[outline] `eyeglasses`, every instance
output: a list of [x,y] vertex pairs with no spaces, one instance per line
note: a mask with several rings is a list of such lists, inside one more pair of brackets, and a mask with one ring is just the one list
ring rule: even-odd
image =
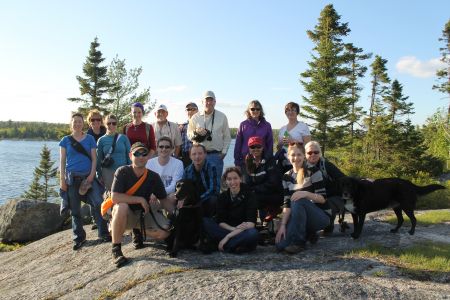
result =
[[321,152],[317,151],[310,151],[305,154],[312,155],[313,154],[317,155]]
[[161,145],[157,147],[160,149],[169,149],[172,147],[168,145]]
[[133,156],[136,157],[147,156],[148,152],[149,151],[137,151],[133,153]]
[[187,108],[186,111],[195,111],[198,109],[194,108]]
[[100,118],[91,118],[90,121],[93,122],[97,122],[95,121],[100,122],[103,120]]
[[262,145],[253,145],[248,147],[251,149],[261,149],[262,147]]
[[260,108],[252,107],[254,108],[250,108],[250,109],[252,112],[255,111],[261,111],[261,109]]
[[107,125],[110,126],[111,125],[116,126],[117,124],[117,122],[107,122]]

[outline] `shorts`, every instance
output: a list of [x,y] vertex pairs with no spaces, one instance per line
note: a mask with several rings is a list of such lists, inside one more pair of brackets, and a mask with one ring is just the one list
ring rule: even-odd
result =
[[[152,212],[153,212],[153,216],[149,213],[145,214],[144,218],[145,224],[145,229],[156,230],[161,230],[160,226],[166,230],[169,226],[169,221],[164,215],[162,209],[158,206],[151,206]],[[130,230],[134,228],[140,229],[141,227],[140,216],[142,212],[141,210],[136,210],[128,209],[126,229]]]

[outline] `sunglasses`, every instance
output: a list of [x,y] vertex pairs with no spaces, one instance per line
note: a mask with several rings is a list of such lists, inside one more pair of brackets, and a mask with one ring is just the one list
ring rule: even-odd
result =
[[93,122],[97,122],[95,121],[100,122],[103,120],[100,118],[91,118],[90,121]]
[[187,108],[186,111],[195,111],[198,109],[194,108]]
[[148,152],[149,151],[137,151],[133,153],[133,156],[136,157],[147,156]]
[[310,151],[305,154],[312,155],[313,154],[317,155],[321,152],[317,151]]
[[253,145],[248,147],[251,149],[260,149],[263,147],[260,145]]
[[116,126],[117,124],[117,122],[107,122],[107,125],[110,126],[111,125]]
[[249,109],[252,111],[261,111],[261,109],[259,108],[254,107]]
[[161,145],[157,147],[160,149],[169,149],[172,147],[168,145]]

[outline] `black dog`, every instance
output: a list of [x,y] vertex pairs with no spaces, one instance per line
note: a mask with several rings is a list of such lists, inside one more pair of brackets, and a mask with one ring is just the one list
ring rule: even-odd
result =
[[348,177],[342,177],[339,181],[342,192],[342,198],[346,201],[345,206],[347,211],[351,212],[354,225],[354,232],[350,235],[356,239],[360,236],[364,222],[367,213],[376,211],[390,207],[392,207],[397,217],[397,226],[390,231],[394,233],[402,226],[404,220],[402,214],[402,209],[411,221],[411,228],[408,233],[413,235],[415,230],[416,222],[414,211],[417,199],[417,195],[424,195],[439,189],[445,189],[445,187],[440,185],[434,184],[421,187],[415,185],[409,181],[398,178],[394,178],[378,179],[374,181],[364,180]]
[[183,201],[183,204],[181,208],[177,210],[173,220],[173,228],[167,242],[168,249],[170,257],[176,257],[179,250],[184,248],[187,249],[195,249],[196,244],[200,243],[199,249],[206,253],[207,253],[206,248],[202,246],[205,241],[205,236],[202,228],[202,215],[203,215],[199,192],[193,180],[184,179],[177,182],[176,187],[176,196],[177,202]]

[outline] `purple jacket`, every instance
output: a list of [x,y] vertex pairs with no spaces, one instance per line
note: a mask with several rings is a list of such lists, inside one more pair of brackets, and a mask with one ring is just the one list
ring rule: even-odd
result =
[[273,156],[273,136],[272,131],[271,124],[263,118],[259,121],[255,121],[254,119],[248,119],[242,122],[241,123],[238,129],[234,151],[235,166],[240,166],[244,165],[244,160],[249,151],[248,146],[248,141],[250,137],[255,136],[259,136],[264,142],[264,154],[266,159],[267,159]]

